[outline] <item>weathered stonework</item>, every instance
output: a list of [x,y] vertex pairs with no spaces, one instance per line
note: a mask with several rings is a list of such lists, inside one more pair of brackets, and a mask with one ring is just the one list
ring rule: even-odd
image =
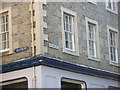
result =
[[[45,8],[47,12],[47,19],[46,17],[48,27],[46,28],[48,29],[44,30],[44,33],[48,34],[49,38],[48,42],[45,42],[45,45],[48,46],[48,53],[44,54],[47,56],[48,56],[52,57],[57,58],[75,63],[77,63],[83,65],[109,71],[113,72],[117,72],[118,74],[118,66],[110,65],[109,60],[109,55],[108,38],[107,25],[108,25],[117,29],[118,29],[118,15],[110,12],[105,9],[105,2],[98,2],[97,5],[87,2],[79,2],[79,3],[74,2],[70,3],[54,2],[48,2]],[[77,14],[78,34],[79,42],[79,46],[80,52],[79,57],[77,56],[67,54],[62,52],[62,36],[61,19],[61,6],[69,9],[76,12]],[[99,36],[100,52],[100,61],[97,61],[88,59],[87,45],[86,28],[85,17],[91,18],[92,19],[98,21]],[[49,43],[52,43],[58,46],[59,46],[59,50],[49,47]],[[119,55],[117,56],[120,56],[120,48],[118,51]],[[119,38],[118,41],[120,38],[120,36]]]
[[[1,9],[5,9],[9,7],[11,7],[12,21],[12,38],[13,52],[9,54],[9,52],[3,52],[2,55],[2,64],[7,63],[20,59],[27,57],[30,57],[31,55],[31,21],[30,23],[31,17],[30,19],[29,4],[31,3],[27,2],[23,2],[23,3],[21,2],[17,3],[13,2],[9,3],[11,2],[3,2],[2,4],[2,8],[0,8]],[[24,46],[28,46],[29,48],[29,50],[18,53],[16,53],[13,51],[17,48],[22,47]]]
[[[14,53],[3,52],[5,53],[0,54],[2,58],[2,64],[11,62],[15,61],[19,59],[23,59],[27,57],[32,57],[34,53],[32,52],[36,52],[37,55],[42,54],[46,56],[51,56],[49,57],[60,59],[74,63],[82,65],[86,65],[86,66],[100,69],[118,73],[119,67],[114,65],[110,65],[109,60],[109,55],[108,38],[107,25],[116,28],[114,29],[118,29],[118,18],[118,14],[113,13],[106,10],[105,7],[105,2],[97,2],[97,4],[93,4],[89,2],[48,2],[43,4],[41,3],[33,3],[33,6],[30,6],[31,2],[18,3],[12,2],[14,3],[4,3],[6,2],[2,3],[2,9],[9,7],[11,7],[12,13],[12,34],[13,42],[12,40],[13,47],[13,51],[17,48],[25,46],[29,46],[29,50],[18,53],[12,52]],[[77,19],[79,47],[79,56],[71,55],[63,52],[62,34],[61,19],[61,6],[77,13]],[[91,18],[92,19],[96,21],[98,21],[99,39],[100,53],[100,61],[97,61],[89,59],[88,58],[87,43],[86,30],[86,26],[85,17]],[[120,34],[118,39],[119,43],[118,48],[118,61],[120,58]],[[34,11],[34,15],[32,18],[31,16],[32,8]],[[34,28],[33,22],[35,22],[35,26]],[[36,51],[33,50],[35,50],[34,46],[36,46]],[[120,16],[120,11],[119,14]],[[119,29],[120,31],[120,26]]]

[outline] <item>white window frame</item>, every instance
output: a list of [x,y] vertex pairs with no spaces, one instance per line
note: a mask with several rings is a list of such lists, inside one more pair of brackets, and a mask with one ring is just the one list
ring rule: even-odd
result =
[[85,0],[93,4],[97,5],[97,0]]
[[[13,53],[12,39],[12,18],[11,11],[11,7],[10,7],[8,8],[7,8],[0,10],[0,14],[5,13],[3,12],[8,12],[8,20],[9,26],[8,24],[9,32],[9,48],[8,49],[0,50],[0,53],[7,52],[9,51],[9,54]],[[1,44],[0,47],[2,47]],[[0,21],[1,21],[1,20],[0,19]]]
[[3,86],[12,84],[24,82],[28,82],[27,78],[22,78],[18,79],[11,80],[0,82],[0,86]]
[[87,86],[86,88],[86,82],[78,80],[67,78],[62,77],[61,79],[61,83],[62,81],[75,84],[80,84],[82,89],[80,90],[86,90]]
[[[66,8],[62,7],[61,8],[61,20],[62,34],[62,38],[63,52],[65,53],[74,55],[79,56],[79,51],[78,40],[78,36],[77,23],[77,13]],[[72,35],[73,39],[72,37],[73,45],[73,49],[66,48],[65,41],[65,36],[64,25],[64,21],[63,20],[64,16],[63,18],[64,13],[66,13],[71,16],[72,16],[74,21],[72,30],[73,36]]]
[[[106,0],[105,4],[106,8],[106,10],[107,10],[113,13],[118,14],[117,4],[117,0],[111,0],[111,2],[114,2],[114,6],[112,3],[112,9],[108,8],[108,6],[107,8],[108,4],[107,1],[109,0]],[[114,9],[115,7],[115,10],[112,10]]]
[[[67,30],[64,30],[64,32],[65,34],[66,32],[69,37],[67,37],[68,39],[68,48],[65,47],[65,49],[73,51],[75,50],[74,46],[75,48],[74,43],[74,31],[73,27],[74,29],[73,25],[73,21],[74,17],[66,14],[64,14],[66,18],[67,16],[68,18],[68,23],[72,22],[70,23],[72,24],[68,24],[71,26],[71,31]],[[71,36],[72,42],[71,40],[72,44],[70,47],[70,34]],[[70,19],[69,18],[71,18],[71,22]],[[65,21],[64,23],[66,23]],[[64,25],[64,27],[65,27],[65,26]],[[65,40],[66,42],[66,39]],[[72,47],[71,48],[71,46],[72,46]]]
[[[107,25],[108,36],[108,40],[109,52],[109,61],[111,65],[115,65],[118,66],[118,30],[112,27]],[[115,49],[116,57],[116,62],[114,62],[111,60],[111,56],[110,53],[111,55],[110,50],[110,36],[109,35],[110,31],[112,31],[116,33],[116,43],[115,41],[116,47],[116,51]]]
[[[98,26],[98,22],[87,17],[85,18],[86,22],[86,29],[87,43],[88,57],[88,59],[98,61],[100,61],[100,52],[99,43],[99,39]],[[95,24],[96,28],[95,33],[95,44],[96,42],[95,47],[95,56],[88,55],[90,54],[89,47],[90,49],[89,44],[89,30],[88,23],[90,23]]]

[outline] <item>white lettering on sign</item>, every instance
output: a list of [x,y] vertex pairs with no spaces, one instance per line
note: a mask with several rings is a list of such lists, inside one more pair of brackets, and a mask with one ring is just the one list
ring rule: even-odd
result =
[[50,48],[59,49],[59,46],[51,43],[49,43],[49,46]]
[[14,50],[16,51],[13,51],[17,53],[28,50],[30,48],[27,46],[23,46],[25,47],[21,47]]

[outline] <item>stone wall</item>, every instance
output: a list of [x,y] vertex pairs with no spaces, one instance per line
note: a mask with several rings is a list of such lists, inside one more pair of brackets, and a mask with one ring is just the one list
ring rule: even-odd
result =
[[[119,69],[118,66],[112,65],[110,65],[109,60],[109,55],[108,38],[107,25],[108,25],[117,29],[118,29],[118,19],[118,14],[116,14],[106,10],[105,7],[105,2],[99,2],[96,4],[95,4],[88,2],[62,2],[48,2],[42,6],[43,9],[47,11],[43,13],[46,15],[40,14],[42,16],[43,15],[43,21],[47,23],[46,28],[43,28],[43,33],[41,33],[46,35],[46,39],[41,47],[47,47],[47,49],[43,48],[44,49],[48,51],[43,53],[45,54],[43,55],[49,56],[53,58],[61,59],[67,61],[78,64],[96,68],[113,72],[118,72]],[[13,53],[10,53],[10,54],[7,52],[2,53],[2,64],[7,63],[28,57],[31,57],[32,55],[31,44],[32,40],[31,29],[31,17],[29,9],[30,2],[18,3],[14,3],[2,3],[2,9],[9,7],[13,8],[12,9],[12,31],[13,47]],[[80,50],[79,56],[71,55],[63,52],[62,41],[62,37],[61,18],[61,6],[68,9],[73,11],[77,13],[77,19],[79,46],[79,52]],[[85,17],[91,18],[92,19],[98,22],[98,26],[100,54],[100,61],[96,61],[88,58],[87,44],[86,29]],[[24,46],[28,46],[29,48],[29,50],[18,53],[15,53],[14,50],[17,48],[22,47]],[[119,43],[118,48],[118,57],[119,55],[118,61],[120,58],[120,34],[118,39]],[[36,37],[42,37],[42,41],[44,37],[45,39],[44,35],[36,34],[36,35]],[[50,47],[49,44],[55,45],[53,46],[58,48],[56,48]],[[36,30],[41,30],[41,27],[34,30],[38,31]],[[35,15],[39,13],[36,11]],[[40,21],[36,19],[37,23]],[[38,9],[38,10],[42,10],[42,9]],[[38,53],[36,54],[40,54],[42,53]],[[39,17],[34,16],[37,18]],[[43,27],[44,26],[40,25],[41,26]],[[41,35],[39,36],[37,36],[37,35]],[[37,10],[37,6],[36,9]]]
[[[31,36],[31,18],[29,10],[29,4],[31,3],[27,2],[3,2],[2,4],[2,8],[0,8],[1,9],[3,10],[4,9],[11,7],[12,23],[11,22],[12,28],[12,44],[13,50],[12,50],[13,52],[12,53],[6,52],[2,53],[2,64],[7,63],[20,59],[28,57],[32,56],[31,55],[31,39],[32,41]],[[29,48],[28,50],[21,52],[17,53],[13,51],[16,49],[21,47],[25,47],[23,46],[28,46]]]
[[[97,4],[93,4],[89,2],[73,2],[69,3],[63,2],[48,2],[44,8],[47,12],[47,19],[46,17],[47,26],[48,26],[46,30],[43,31],[45,32],[43,33],[48,34],[49,39],[47,43],[46,41],[45,44],[48,48],[48,53],[44,54],[47,56],[48,56],[64,60],[71,62],[96,68],[104,70],[106,70],[114,72],[118,72],[118,66],[110,65],[109,62],[109,55],[108,38],[107,25],[108,25],[117,29],[118,29],[118,15],[110,12],[105,9],[105,2],[98,2]],[[79,56],[70,55],[66,53],[63,53],[62,48],[62,36],[61,19],[61,6],[73,11],[77,13],[78,36],[79,40],[79,48],[80,52]],[[87,45],[86,28],[85,17],[91,18],[92,19],[96,21],[98,21],[99,36],[100,52],[100,61],[96,61],[94,60],[88,59]],[[59,49],[51,48],[49,47],[49,43],[53,43],[55,45],[59,47]],[[120,36],[119,39],[117,40],[120,40]],[[119,55],[120,57],[120,52]],[[120,51],[119,49],[118,51]]]

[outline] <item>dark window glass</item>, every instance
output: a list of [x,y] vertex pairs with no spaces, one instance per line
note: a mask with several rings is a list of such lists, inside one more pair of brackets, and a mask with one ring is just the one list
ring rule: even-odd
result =
[[27,82],[18,82],[20,83],[15,83],[7,85],[2,86],[2,90],[8,90],[8,89],[12,90],[12,89],[16,90],[16,88],[19,90],[19,89],[22,90],[28,90],[28,87]]
[[61,84],[61,90],[81,90],[81,85],[79,84],[67,82],[62,81]]

